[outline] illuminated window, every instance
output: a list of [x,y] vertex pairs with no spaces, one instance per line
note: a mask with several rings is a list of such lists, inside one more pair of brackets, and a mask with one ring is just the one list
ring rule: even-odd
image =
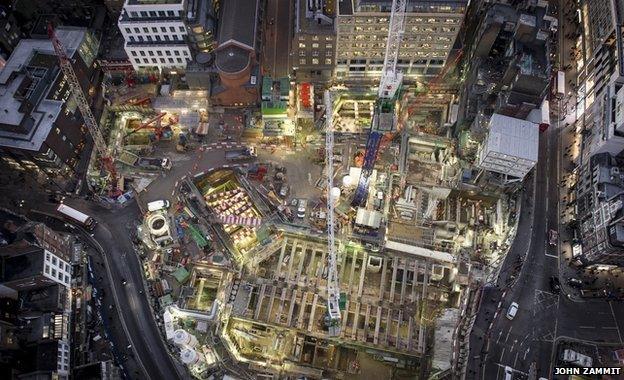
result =
[[305,58],[301,58],[299,61],[300,64],[305,65],[307,62]]
[[325,64],[327,65],[331,65],[332,61],[331,58],[326,58],[325,60]]
[[312,60],[312,64],[317,65],[319,62],[318,58],[313,58]]
[[306,47],[307,46],[303,43],[299,43],[299,48],[301,49],[305,49]]

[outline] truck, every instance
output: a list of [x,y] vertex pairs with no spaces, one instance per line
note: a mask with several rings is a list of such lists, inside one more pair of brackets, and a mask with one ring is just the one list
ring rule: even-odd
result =
[[557,72],[556,85],[556,97],[560,99],[565,95],[565,72],[563,71],[559,71]]
[[97,223],[92,217],[77,210],[65,204],[61,204],[57,207],[57,211],[61,214],[66,218],[70,220],[78,223],[88,230],[92,232]]
[[150,169],[161,169],[170,170],[172,165],[171,160],[165,157],[163,158],[151,158],[141,157],[129,151],[126,150],[122,151],[117,160],[127,165],[141,168]]
[[257,157],[256,151],[254,147],[245,147],[241,148],[228,150],[225,152],[225,156],[226,160],[231,161],[250,159]]

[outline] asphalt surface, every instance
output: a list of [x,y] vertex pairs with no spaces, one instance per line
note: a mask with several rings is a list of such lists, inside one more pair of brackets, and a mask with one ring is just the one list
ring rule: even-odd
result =
[[290,58],[290,45],[292,41],[293,33],[294,11],[294,2],[289,0],[268,0],[265,16],[264,29],[264,55],[262,62],[264,72],[275,79],[289,76]]

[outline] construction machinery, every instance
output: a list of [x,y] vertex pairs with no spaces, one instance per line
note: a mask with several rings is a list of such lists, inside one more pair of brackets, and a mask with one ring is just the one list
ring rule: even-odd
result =
[[70,59],[66,53],[66,49],[58,38],[53,27],[52,23],[48,23],[47,32],[59,61],[60,67],[69,86],[72,96],[78,107],[82,115],[86,126],[93,140],[95,148],[100,157],[100,161],[103,168],[110,174],[110,196],[116,197],[122,193],[117,187],[117,174],[113,157],[108,150],[105,140],[98,124],[92,112],[82,89],[76,75]]
[[327,181],[326,185],[327,213],[327,234],[328,246],[327,265],[328,269],[327,284],[327,294],[328,330],[330,336],[339,336],[341,326],[340,297],[340,293],[337,264],[337,252],[335,243],[334,228],[335,223],[334,208],[335,200],[333,196],[333,151],[334,145],[333,122],[333,105],[330,92],[326,91],[324,95],[324,99],[326,110],[326,169]]
[[144,129],[150,128],[154,130],[153,140],[160,141],[163,137],[171,135],[172,131],[171,127],[177,123],[177,119],[175,117],[171,117],[168,122],[168,124],[163,124],[163,118],[168,114],[165,112],[161,112],[161,113],[141,124],[137,127],[131,131],[127,133],[125,137],[127,137]]
[[377,101],[375,105],[372,123],[365,150],[361,173],[351,206],[360,206],[365,202],[368,191],[369,179],[373,171],[383,136],[394,131],[396,124],[396,116],[395,103],[404,77],[397,67],[398,55],[405,28],[405,16],[407,0],[393,0],[383,69],[379,85]]

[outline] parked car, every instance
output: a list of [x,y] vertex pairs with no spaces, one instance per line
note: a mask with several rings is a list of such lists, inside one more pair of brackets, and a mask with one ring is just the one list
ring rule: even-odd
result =
[[283,198],[285,198],[288,196],[290,188],[287,184],[283,184],[280,189],[279,191],[279,195]]
[[515,317],[518,311],[519,307],[518,303],[514,302],[512,302],[506,314],[506,317],[511,320]]
[[554,246],[558,245],[557,244],[558,237],[558,233],[554,230],[550,229],[548,233],[549,245]]
[[307,199],[300,199],[297,208],[297,216],[300,218],[305,218],[306,214]]
[[570,278],[569,280],[568,278],[567,284],[572,287],[579,288],[581,288],[583,285],[583,281],[580,280],[575,278]]

